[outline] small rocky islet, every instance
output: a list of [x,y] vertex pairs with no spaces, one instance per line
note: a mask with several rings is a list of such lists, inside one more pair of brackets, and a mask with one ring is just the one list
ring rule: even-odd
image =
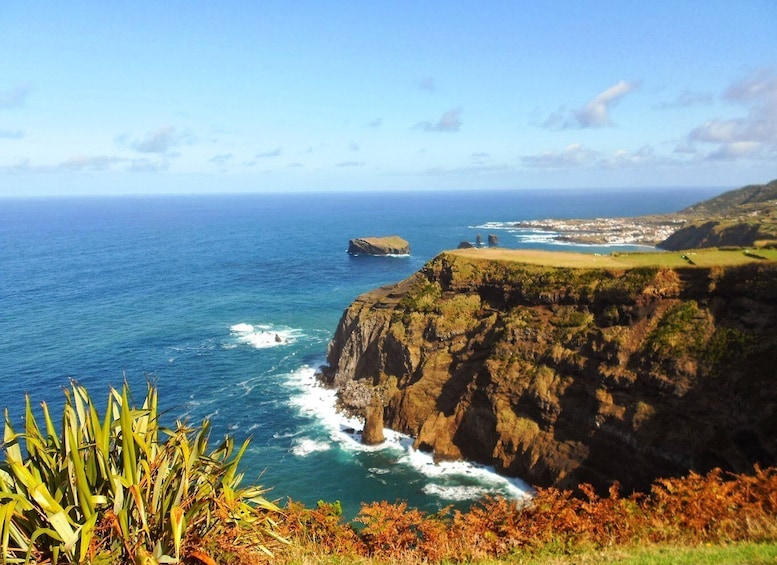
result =
[[347,251],[350,255],[359,256],[379,256],[406,255],[410,255],[410,247],[409,242],[398,236],[393,235],[391,236],[371,237],[355,238],[350,240]]

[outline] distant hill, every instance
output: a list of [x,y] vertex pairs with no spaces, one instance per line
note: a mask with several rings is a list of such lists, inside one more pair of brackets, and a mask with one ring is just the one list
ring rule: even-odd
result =
[[728,215],[737,213],[750,206],[768,203],[773,207],[777,199],[777,179],[763,185],[750,185],[726,192],[718,196],[685,208],[678,214],[685,215]]
[[725,193],[716,197],[691,206],[670,216],[686,222],[684,226],[657,246],[669,250],[678,250],[705,247],[742,246],[751,247],[777,247],[777,179],[763,185],[751,185]]

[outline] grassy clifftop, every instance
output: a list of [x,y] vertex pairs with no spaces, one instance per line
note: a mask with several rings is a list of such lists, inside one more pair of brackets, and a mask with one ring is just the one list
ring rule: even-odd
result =
[[762,261],[777,261],[777,249],[752,250],[735,248],[724,249],[710,248],[693,250],[682,253],[619,253],[607,255],[599,255],[579,253],[532,250],[523,250],[492,248],[472,249],[447,251],[446,254],[473,260],[502,261],[557,267],[582,268],[595,268],[623,270],[641,267],[650,267],[675,268],[696,265],[702,267],[730,266]]

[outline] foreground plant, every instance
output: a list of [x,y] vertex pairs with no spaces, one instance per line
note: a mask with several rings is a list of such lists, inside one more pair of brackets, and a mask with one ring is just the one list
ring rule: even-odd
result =
[[269,554],[268,541],[284,541],[277,533],[272,516],[281,510],[263,497],[265,490],[260,487],[239,488],[242,477],[237,468],[248,442],[234,452],[234,440],[229,437],[209,452],[209,423],[206,419],[199,428],[190,428],[178,421],[174,430],[159,427],[156,388],[150,384],[141,408],[131,406],[129,389],[126,382],[120,391],[111,388],[105,413],[101,418],[85,388],[73,382],[66,394],[61,430],[57,432],[46,404],[42,404],[43,430],[37,421],[27,397],[24,434],[14,431],[6,411],[2,449],[6,460],[0,464],[0,541],[4,564],[46,561],[70,563],[94,562],[179,563],[188,550],[206,564],[210,558],[196,545],[207,536],[220,537],[227,529],[242,528],[250,531],[254,547]]

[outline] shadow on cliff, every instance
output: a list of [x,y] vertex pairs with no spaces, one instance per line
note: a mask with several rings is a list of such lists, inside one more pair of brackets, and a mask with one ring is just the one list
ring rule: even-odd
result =
[[[596,391],[602,384],[600,361],[591,356],[559,399],[560,413],[553,430],[554,439],[561,444],[582,446],[587,452],[576,468],[557,485],[571,489],[581,482],[591,483],[602,495],[614,480],[619,481],[624,492],[648,489],[656,477],[681,476],[690,471],[705,473],[716,467],[735,473],[751,472],[755,464],[765,467],[777,464],[777,290],[769,285],[752,286],[749,293],[741,293],[742,279],[717,280],[717,287],[706,305],[714,320],[715,334],[711,337],[693,375],[665,377],[646,353],[635,352],[629,359],[629,366],[637,380],[622,386],[608,381],[607,389],[613,400],[611,406],[622,407],[623,412],[603,410]],[[712,279],[689,270],[679,273],[684,280],[684,300],[709,295]],[[750,336],[746,341],[720,341],[725,345],[714,347],[717,338],[732,334]]]

